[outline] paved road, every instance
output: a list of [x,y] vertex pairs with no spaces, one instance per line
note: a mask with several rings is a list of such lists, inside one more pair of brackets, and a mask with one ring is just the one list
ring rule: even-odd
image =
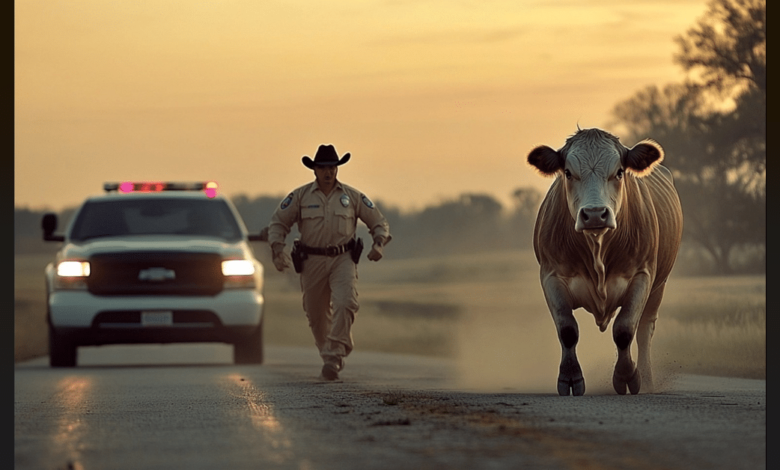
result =
[[420,357],[354,352],[338,384],[318,382],[319,359],[311,349],[269,347],[264,366],[237,366],[230,363],[230,348],[218,345],[183,345],[81,348],[79,368],[68,370],[50,369],[45,358],[15,365],[14,448],[15,469],[239,469],[272,468],[305,470],[340,469],[766,469],[766,381],[679,376],[664,393],[621,396],[609,393],[560,398],[557,394],[467,390],[457,386],[455,363]]

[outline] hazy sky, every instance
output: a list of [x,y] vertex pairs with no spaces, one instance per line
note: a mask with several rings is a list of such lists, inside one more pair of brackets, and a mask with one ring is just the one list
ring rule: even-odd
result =
[[557,148],[577,127],[604,127],[613,106],[644,87],[682,81],[683,70],[673,63],[674,37],[687,31],[706,10],[706,1],[468,0],[15,0],[15,206],[58,210],[79,204],[86,196],[102,192],[102,182],[132,180],[217,181],[225,195],[283,195],[314,177],[300,162],[303,155],[313,156],[319,143],[333,143],[340,155],[350,151],[352,160],[340,168],[339,178],[384,203],[412,210],[467,192],[489,193],[506,204],[513,190],[524,185],[546,190],[551,181],[535,174],[524,161],[528,151],[540,142]]

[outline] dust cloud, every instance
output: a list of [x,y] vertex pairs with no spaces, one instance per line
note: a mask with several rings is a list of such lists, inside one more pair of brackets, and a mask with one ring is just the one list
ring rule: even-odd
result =
[[[458,325],[455,351],[457,360],[458,382],[461,387],[480,391],[557,394],[557,379],[561,353],[556,330],[540,284],[538,266],[531,252],[505,260],[515,267],[511,270],[504,270],[504,277],[497,279],[481,274],[484,280],[472,270],[474,276],[466,289],[460,288],[458,297],[462,304],[462,316]],[[586,394],[614,394],[612,375],[617,355],[610,324],[604,332],[599,331],[592,314],[582,309],[573,311],[579,326],[580,338],[577,347],[577,353],[586,383]],[[671,348],[680,338],[671,316],[675,314],[675,306],[679,303],[673,294],[669,305],[662,304],[658,325],[651,349],[651,358],[656,392],[663,391],[679,371],[680,352]],[[637,347],[635,341],[632,345],[632,359],[637,360]]]
[[[557,380],[561,351],[553,321],[545,301],[539,278],[539,267],[532,250],[510,250],[501,252],[471,253],[425,258],[388,259],[377,265],[361,264],[361,316],[356,325],[356,339],[380,351],[443,356],[455,359],[455,383],[462,389],[483,392],[535,393],[557,395]],[[651,350],[655,394],[669,389],[679,374],[701,374],[763,379],[766,371],[765,342],[765,276],[693,277],[672,277],[661,305]],[[611,324],[602,333],[589,312],[579,308],[574,314],[579,326],[578,359],[583,370],[587,395],[614,394],[612,376],[617,357]],[[638,361],[637,345],[632,343],[632,359]],[[641,393],[651,392],[646,386]]]
[[[651,359],[654,382],[653,393],[661,393],[669,388],[679,374],[696,374],[761,379],[766,377],[766,329],[765,276],[733,276],[729,277],[687,277],[672,279],[661,306],[651,347]],[[464,303],[462,320],[459,325],[456,351],[460,386],[464,388],[483,391],[557,394],[557,378],[561,352],[554,323],[545,302],[536,267],[529,267],[509,279],[487,283],[480,289],[473,289]],[[612,324],[602,333],[589,312],[579,308],[574,313],[579,325],[580,338],[577,347],[577,353],[586,383],[586,394],[613,394],[612,375],[617,355],[611,332]],[[637,346],[634,340],[631,350],[633,360],[637,361]]]
[[[534,308],[512,312],[506,312],[499,318],[495,317],[488,321],[473,310],[461,325],[457,350],[458,378],[461,387],[481,391],[557,394],[557,380],[561,351],[553,321],[543,301]],[[601,333],[589,313],[583,311],[575,313],[580,327],[580,340],[577,347],[577,353],[582,368],[588,394],[614,394],[611,382],[612,372],[616,358],[615,346],[608,331]]]
[[[557,380],[561,351],[553,321],[545,302],[538,275],[538,268],[533,259],[525,259],[515,272],[503,279],[482,283],[472,283],[468,293],[464,293],[462,318],[459,324],[456,349],[458,382],[461,387],[478,391],[537,393],[557,393]],[[610,331],[600,332],[591,314],[581,309],[574,312],[580,328],[580,340],[576,348],[586,383],[586,394],[614,393],[611,380],[616,354]]]

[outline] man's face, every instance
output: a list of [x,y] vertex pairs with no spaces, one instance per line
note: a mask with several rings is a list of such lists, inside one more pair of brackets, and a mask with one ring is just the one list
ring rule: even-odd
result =
[[334,166],[315,166],[314,170],[315,174],[317,180],[319,184],[329,185],[335,182],[338,170],[338,166],[332,165]]

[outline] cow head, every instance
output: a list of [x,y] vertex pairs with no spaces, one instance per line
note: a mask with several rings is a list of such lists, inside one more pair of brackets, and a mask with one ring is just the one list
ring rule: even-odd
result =
[[562,175],[569,210],[575,221],[575,231],[598,236],[617,227],[616,217],[622,205],[626,171],[638,178],[649,174],[655,166],[663,160],[664,153],[660,145],[651,140],[643,140],[630,149],[622,145],[616,137],[600,129],[582,129],[567,139],[564,146],[557,151],[544,145],[535,148],[528,154],[528,162],[545,176]]

